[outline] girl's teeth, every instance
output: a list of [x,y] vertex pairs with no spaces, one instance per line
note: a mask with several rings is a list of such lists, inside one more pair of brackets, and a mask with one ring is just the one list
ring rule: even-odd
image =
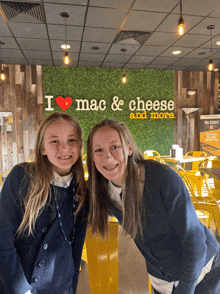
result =
[[118,164],[115,165],[111,167],[105,167],[105,166],[103,167],[107,170],[112,170],[118,166]]
[[70,156],[66,157],[62,156],[64,157],[58,157],[61,159],[70,159],[72,157]]

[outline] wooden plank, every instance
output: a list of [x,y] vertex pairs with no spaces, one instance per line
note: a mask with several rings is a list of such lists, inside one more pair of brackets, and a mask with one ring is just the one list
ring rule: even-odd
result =
[[2,170],[3,172],[8,170],[8,155],[7,140],[7,136],[6,125],[3,125],[2,128]]
[[219,72],[215,72],[214,88],[214,113],[217,114],[218,112],[218,93],[219,77]]
[[10,76],[9,80],[10,94],[13,98],[15,95],[15,65],[9,65],[9,78]]
[[36,69],[36,65],[31,65],[32,80],[32,85],[36,85],[37,83],[37,76]]
[[28,135],[28,131],[23,131],[23,143],[24,157],[24,161],[27,161],[29,158],[29,144]]
[[32,82],[32,76],[31,65],[26,65],[25,67],[25,71],[26,87],[26,93],[29,92],[31,92]]
[[36,66],[37,82],[37,104],[43,104],[43,81],[42,66],[38,65]]
[[17,85],[21,84],[21,69],[20,65],[15,65],[15,84]]

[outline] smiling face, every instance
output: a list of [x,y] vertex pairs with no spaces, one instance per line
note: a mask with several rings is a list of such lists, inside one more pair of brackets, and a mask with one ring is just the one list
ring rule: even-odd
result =
[[108,127],[102,127],[94,134],[92,143],[93,157],[95,165],[97,169],[102,175],[113,183],[117,186],[122,186],[125,179],[128,158],[132,153],[133,150],[130,144],[123,147],[119,134],[115,129]]
[[72,166],[76,163],[79,157],[80,153],[80,143],[79,136],[75,127],[72,126],[68,121],[64,120],[60,120],[55,122],[48,126],[44,134],[44,147],[42,151],[43,155],[46,155],[53,166],[54,170],[61,176],[67,175],[71,170]]

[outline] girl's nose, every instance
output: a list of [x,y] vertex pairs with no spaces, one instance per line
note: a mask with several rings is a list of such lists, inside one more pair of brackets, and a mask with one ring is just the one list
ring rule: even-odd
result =
[[105,153],[105,157],[109,158],[113,157],[112,156],[111,150],[107,149]]
[[64,150],[68,148],[69,148],[69,144],[65,142],[63,142],[59,145],[59,149]]

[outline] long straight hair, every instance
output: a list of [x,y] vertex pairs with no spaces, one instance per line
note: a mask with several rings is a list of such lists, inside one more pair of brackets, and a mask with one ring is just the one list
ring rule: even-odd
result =
[[127,127],[124,123],[113,120],[106,119],[94,126],[87,140],[87,163],[89,176],[88,185],[90,192],[90,217],[91,229],[93,234],[100,233],[103,238],[108,234],[108,215],[111,203],[108,191],[108,181],[96,168],[93,155],[93,138],[95,133],[103,127],[108,127],[117,131],[120,137],[124,153],[125,155],[125,146],[131,145],[133,149],[132,155],[128,156],[126,173],[125,188],[122,194],[122,207],[123,217],[122,226],[125,232],[130,234],[134,238],[140,232],[142,236],[141,224],[142,200],[143,195],[139,185],[140,181],[140,168],[144,162],[143,156],[137,147]]
[[22,221],[17,231],[17,237],[22,236],[28,228],[28,236],[33,235],[35,228],[35,224],[37,219],[43,210],[46,204],[49,204],[51,200],[50,182],[52,178],[53,172],[53,167],[51,163],[46,156],[42,152],[44,148],[44,135],[46,130],[48,126],[55,122],[63,120],[69,122],[76,130],[78,134],[81,153],[76,163],[72,166],[72,171],[74,175],[76,184],[78,187],[76,193],[79,197],[79,204],[76,213],[84,206],[86,198],[86,187],[84,178],[84,174],[82,160],[82,147],[83,143],[82,136],[82,130],[79,124],[76,119],[65,113],[57,112],[48,116],[42,123],[40,127],[38,132],[33,155],[33,161],[26,166],[26,172],[28,179],[28,192],[22,201],[22,206],[24,209],[24,213]]

